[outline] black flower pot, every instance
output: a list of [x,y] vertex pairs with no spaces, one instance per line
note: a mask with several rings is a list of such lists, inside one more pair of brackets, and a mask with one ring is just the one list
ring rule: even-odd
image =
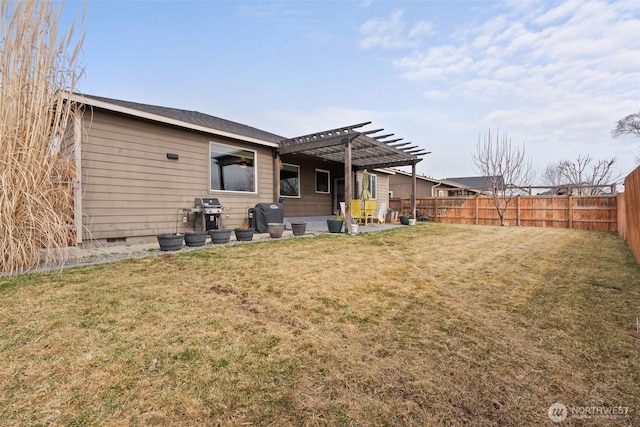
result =
[[250,241],[253,239],[254,229],[249,229],[236,228],[234,231],[236,236],[236,240],[239,241]]
[[184,234],[180,233],[166,233],[162,234],[158,234],[157,237],[161,252],[162,251],[175,251],[181,249],[184,241]]
[[402,215],[399,217],[401,225],[409,225],[409,222],[410,216],[406,215]]
[[184,238],[186,246],[193,247],[197,247],[204,246],[208,235],[208,231],[203,231],[199,232],[187,232],[184,234]]
[[343,221],[341,220],[327,220],[327,225],[329,232],[334,233],[341,233],[342,231],[343,225]]
[[304,222],[300,222],[298,223],[291,223],[293,234],[295,236],[300,236],[305,234],[306,230],[306,223]]
[[210,230],[209,233],[211,237],[212,243],[217,244],[222,244],[229,243],[232,230],[230,229],[213,229],[215,230]]

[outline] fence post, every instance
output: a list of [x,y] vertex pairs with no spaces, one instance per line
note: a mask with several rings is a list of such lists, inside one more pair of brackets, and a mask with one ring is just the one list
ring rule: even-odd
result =
[[434,222],[437,222],[438,218],[438,209],[437,204],[438,198],[436,193],[436,197],[434,199]]
[[568,228],[571,229],[573,228],[573,211],[572,206],[573,202],[573,198],[570,194],[568,197]]
[[517,198],[517,215],[516,222],[517,226],[521,226],[521,210],[520,195],[518,195]]
[[475,225],[478,225],[478,215],[479,217],[478,210],[478,204],[479,206],[478,197],[477,195],[475,198]]

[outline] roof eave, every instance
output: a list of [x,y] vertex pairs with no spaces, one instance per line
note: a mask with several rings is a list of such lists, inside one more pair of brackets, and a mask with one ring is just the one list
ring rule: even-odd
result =
[[98,108],[128,115],[188,129],[244,141],[272,148],[278,148],[280,144],[229,132],[220,130],[213,128],[166,117],[161,115],[146,112],[94,99],[78,94],[73,94],[67,98],[73,102]]

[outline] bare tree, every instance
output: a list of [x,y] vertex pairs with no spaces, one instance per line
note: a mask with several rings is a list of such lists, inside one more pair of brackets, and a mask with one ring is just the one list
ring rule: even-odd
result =
[[542,178],[545,183],[554,187],[567,187],[570,193],[581,195],[591,195],[602,194],[604,187],[608,186],[620,177],[615,174],[613,167],[617,160],[615,157],[608,159],[595,161],[588,155],[584,156],[580,156],[574,161],[564,160],[547,165],[543,173]]
[[[613,129],[611,133],[614,138],[618,137],[625,134],[631,134],[640,137],[640,111],[629,115],[618,121],[615,128]],[[636,156],[636,163],[640,164],[640,154]]]
[[535,172],[532,168],[531,161],[525,157],[525,148],[523,143],[522,148],[513,145],[505,132],[500,137],[500,132],[496,133],[494,143],[490,130],[482,139],[479,135],[475,153],[472,156],[474,164],[478,172],[485,178],[487,187],[491,190],[495,207],[500,219],[501,226],[505,226],[505,212],[519,188],[530,185],[535,176]]
[[634,134],[640,138],[640,111],[629,115],[622,119],[617,122],[615,129],[611,132],[613,137],[615,138],[624,134]]

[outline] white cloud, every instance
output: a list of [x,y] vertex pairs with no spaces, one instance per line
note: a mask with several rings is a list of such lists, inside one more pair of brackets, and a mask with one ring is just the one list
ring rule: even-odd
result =
[[[546,2],[504,2],[500,11],[492,16],[476,17],[480,24],[461,22],[440,42],[391,59],[392,65],[401,78],[419,86],[427,102],[443,102],[443,110],[468,124],[483,129],[498,127],[531,142],[533,146],[552,148],[535,152],[542,158],[566,158],[573,154],[607,155],[607,147],[611,153],[637,152],[637,143],[611,139],[610,132],[616,120],[640,109],[640,13],[637,0],[603,1],[569,0],[559,4]],[[442,120],[440,127],[443,133],[451,120]],[[449,127],[450,135],[460,135],[460,129]],[[461,108],[451,109],[450,105],[457,103]],[[401,14],[395,22],[402,22]]]
[[407,25],[404,20],[404,10],[395,10],[388,19],[378,18],[373,18],[365,22],[360,28],[361,39],[359,45],[361,49],[366,50],[378,47],[384,49],[402,49],[413,48],[419,46],[422,38],[432,33],[432,23],[425,21],[419,21],[407,30]]

